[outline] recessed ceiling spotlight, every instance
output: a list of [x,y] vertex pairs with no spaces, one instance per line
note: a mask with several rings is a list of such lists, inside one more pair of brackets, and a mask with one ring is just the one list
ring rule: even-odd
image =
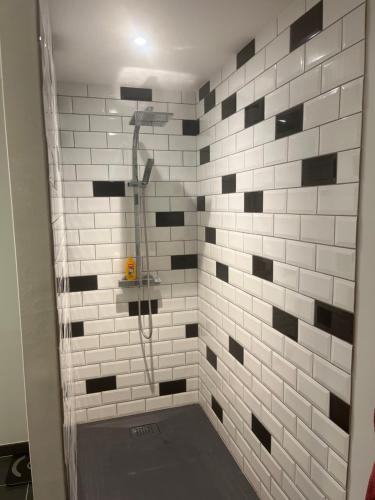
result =
[[145,46],[147,42],[145,38],[139,36],[134,39],[134,43],[139,46]]

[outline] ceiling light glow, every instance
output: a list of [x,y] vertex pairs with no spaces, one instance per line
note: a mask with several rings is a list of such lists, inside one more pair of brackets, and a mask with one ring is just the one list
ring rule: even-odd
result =
[[147,42],[145,38],[139,36],[134,39],[134,43],[139,46],[145,46]]

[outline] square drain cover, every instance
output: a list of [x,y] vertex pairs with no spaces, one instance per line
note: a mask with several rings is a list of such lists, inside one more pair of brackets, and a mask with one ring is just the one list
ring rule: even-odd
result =
[[151,424],[146,424],[138,426],[133,427],[129,429],[131,437],[142,437],[150,435],[159,434],[160,430],[157,424],[155,423],[149,423]]

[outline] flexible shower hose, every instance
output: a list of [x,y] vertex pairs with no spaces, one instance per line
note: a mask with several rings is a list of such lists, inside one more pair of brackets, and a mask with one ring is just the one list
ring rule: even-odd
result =
[[[153,323],[150,294],[150,270],[149,257],[148,240],[144,196],[143,194],[145,187],[138,183],[137,196],[138,194],[138,207],[140,207],[142,212],[145,246],[146,267],[147,285],[147,291],[149,327],[149,334],[145,333],[142,321],[141,308],[141,295],[143,280],[143,272],[142,253],[140,248],[140,263],[137,262],[137,266],[139,270],[139,280],[140,285],[138,288],[138,323],[139,329],[142,335],[146,340],[150,340],[152,338],[153,330]],[[139,211],[136,215],[139,224],[139,216]],[[142,227],[139,227],[141,236]]]

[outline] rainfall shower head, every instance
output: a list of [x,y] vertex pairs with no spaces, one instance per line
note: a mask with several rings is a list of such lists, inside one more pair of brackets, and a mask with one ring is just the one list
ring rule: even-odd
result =
[[148,184],[150,177],[153,165],[154,165],[154,160],[152,159],[148,159],[146,163],[142,181],[142,183],[144,186]]
[[161,112],[156,112],[151,109],[147,108],[146,110],[142,111],[136,111],[133,115],[130,121],[130,125],[143,126],[164,126],[173,115],[173,113]]

